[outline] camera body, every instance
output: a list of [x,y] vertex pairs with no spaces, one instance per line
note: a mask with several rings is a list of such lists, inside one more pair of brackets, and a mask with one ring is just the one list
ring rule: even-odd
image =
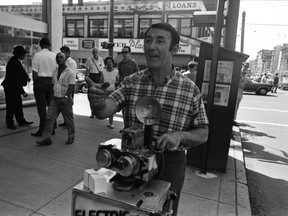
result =
[[114,188],[118,190],[124,191],[128,191],[134,186],[140,187],[151,181],[153,177],[157,174],[158,168],[158,161],[157,154],[153,153],[150,149],[144,147],[144,130],[133,127],[122,130],[122,139],[116,144],[112,144],[108,142],[99,144],[99,147],[96,155],[96,159],[98,166],[113,170],[117,173],[112,179],[114,182]]

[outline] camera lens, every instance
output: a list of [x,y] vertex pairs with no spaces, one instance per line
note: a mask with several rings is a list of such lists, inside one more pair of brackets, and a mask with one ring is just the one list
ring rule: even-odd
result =
[[123,141],[126,147],[127,146],[132,146],[134,138],[133,140],[133,138],[132,134],[128,133],[123,136]]

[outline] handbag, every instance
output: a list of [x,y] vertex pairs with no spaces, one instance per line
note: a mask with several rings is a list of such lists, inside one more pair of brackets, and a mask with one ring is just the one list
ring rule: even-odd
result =
[[95,75],[96,76],[92,75],[90,72],[89,77],[90,75],[91,74],[91,76],[95,76],[94,77],[101,75],[100,76],[100,78],[97,78],[97,82],[102,83],[104,82],[104,79],[103,72],[99,70],[99,69],[96,63],[95,63],[93,58],[91,58],[92,61],[96,67],[99,73],[99,75],[95,74]]

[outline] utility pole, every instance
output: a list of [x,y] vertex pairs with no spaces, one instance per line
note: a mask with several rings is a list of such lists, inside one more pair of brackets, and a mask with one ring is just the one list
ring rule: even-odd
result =
[[[114,0],[110,0],[110,5],[109,22],[109,42],[113,44],[114,38]],[[112,46],[110,47],[109,48],[109,56],[113,58],[113,46]]]
[[224,40],[224,48],[226,48],[235,51],[236,40],[237,36],[237,28],[238,18],[239,14],[240,0],[229,0],[228,3],[228,9],[226,17],[225,31]]
[[241,50],[240,50],[242,54],[244,51],[244,43],[245,29],[245,22],[246,12],[244,12],[246,11],[242,12],[242,22],[241,37]]

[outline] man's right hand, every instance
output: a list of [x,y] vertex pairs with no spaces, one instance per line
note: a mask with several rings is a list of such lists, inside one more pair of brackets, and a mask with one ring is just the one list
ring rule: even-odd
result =
[[101,84],[95,83],[88,77],[86,75],[85,80],[88,85],[88,97],[90,104],[91,107],[94,113],[94,108],[95,110],[95,111],[100,110],[106,107],[105,96],[106,98],[106,90],[109,86],[110,84],[106,82],[106,83]]

